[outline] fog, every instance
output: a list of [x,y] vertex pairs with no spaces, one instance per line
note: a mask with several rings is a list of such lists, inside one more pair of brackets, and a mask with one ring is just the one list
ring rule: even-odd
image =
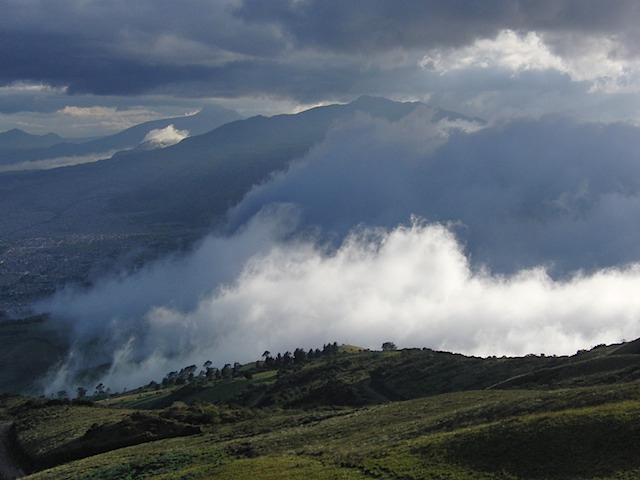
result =
[[160,380],[168,371],[210,360],[216,365],[257,360],[264,350],[279,351],[316,347],[334,341],[378,349],[383,341],[393,341],[400,347],[427,347],[477,355],[572,354],[578,349],[640,337],[640,263],[639,240],[640,130],[625,124],[585,124],[563,116],[510,120],[484,127],[436,123],[426,109],[394,123],[362,116],[334,128],[325,141],[288,170],[257,186],[230,212],[227,230],[212,233],[189,253],[156,262],[136,272],[105,278],[87,291],[69,286],[39,306],[71,330],[73,345],[69,358],[45,382],[49,392],[80,385],[77,373],[88,366],[112,365],[100,380],[114,391]]

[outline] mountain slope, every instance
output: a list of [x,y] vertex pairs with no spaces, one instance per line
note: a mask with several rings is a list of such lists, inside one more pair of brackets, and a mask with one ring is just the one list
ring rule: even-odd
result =
[[38,142],[38,137],[30,136],[34,143],[29,147],[29,139],[24,139],[19,150],[15,148],[4,151],[0,148],[0,165],[8,165],[66,157],[83,156],[91,154],[103,154],[106,159],[116,151],[134,148],[139,145],[151,130],[162,129],[172,125],[179,130],[188,130],[190,135],[198,135],[214,129],[221,125],[241,118],[237,112],[219,107],[209,106],[192,115],[156,120],[133,126],[113,135],[81,143],[74,143],[64,142],[59,136],[57,141],[44,142],[45,136]]
[[420,104],[392,102],[384,99],[362,98],[350,104],[321,107],[294,115],[280,115],[273,117],[257,117],[228,123],[206,134],[190,137],[173,146],[157,150],[136,150],[119,153],[109,160],[48,171],[23,172],[0,175],[0,199],[12,214],[2,221],[3,231],[10,232],[38,225],[47,230],[91,231],[95,226],[94,218],[98,215],[108,224],[111,220],[123,226],[133,221],[144,224],[170,222],[196,227],[207,227],[241,199],[253,184],[262,182],[273,172],[284,168],[294,159],[301,157],[314,145],[320,142],[333,124],[361,112],[391,119],[398,118],[414,110]]

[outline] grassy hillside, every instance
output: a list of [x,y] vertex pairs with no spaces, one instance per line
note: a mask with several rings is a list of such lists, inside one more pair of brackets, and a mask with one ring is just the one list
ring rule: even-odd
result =
[[[236,367],[235,376],[208,379],[196,376],[183,384],[150,385],[134,392],[94,402],[5,398],[4,417],[14,420],[13,437],[33,470],[32,479],[255,478],[510,479],[616,479],[640,477],[640,380],[633,378],[638,358],[626,344],[599,348],[570,357],[476,358],[428,350],[374,352],[345,347],[269,369],[266,361]],[[512,388],[520,382],[529,388]],[[409,398],[396,401],[388,396]]]

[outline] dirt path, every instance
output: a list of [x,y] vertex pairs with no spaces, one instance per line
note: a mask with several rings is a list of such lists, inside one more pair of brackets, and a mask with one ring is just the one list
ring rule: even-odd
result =
[[0,424],[0,480],[13,480],[24,476],[24,473],[18,465],[14,462],[8,447],[9,443],[9,431],[12,424]]

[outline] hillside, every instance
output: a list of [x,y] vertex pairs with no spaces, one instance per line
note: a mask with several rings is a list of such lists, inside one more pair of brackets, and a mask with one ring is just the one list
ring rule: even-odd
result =
[[[635,440],[640,432],[640,366],[635,355],[626,352],[631,344],[603,346],[568,357],[476,358],[428,350],[372,351],[329,345],[304,357],[287,353],[245,365],[226,366],[219,370],[209,366],[200,376],[194,366],[168,374],[163,383],[107,398],[102,396],[72,401],[4,397],[3,417],[14,422],[10,438],[25,469],[37,472],[27,478],[139,479],[144,478],[375,478],[530,479],[635,478],[640,472],[640,458]],[[512,389],[503,379],[516,378],[526,373],[528,389]],[[552,383],[535,383],[534,378],[548,379],[548,370],[562,371]],[[396,402],[390,396],[411,398]],[[384,383],[373,381],[382,375]]]

